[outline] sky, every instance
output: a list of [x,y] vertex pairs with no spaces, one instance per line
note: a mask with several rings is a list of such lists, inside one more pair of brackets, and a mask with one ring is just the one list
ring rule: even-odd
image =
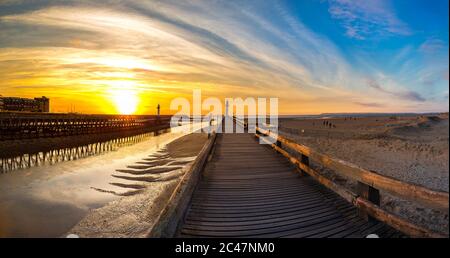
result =
[[203,98],[250,97],[279,98],[279,113],[284,115],[347,112],[447,112],[449,108],[449,29],[448,0],[340,0],[266,1],[250,0],[210,1],[144,0],[61,1],[55,0],[0,0],[0,95],[27,97],[50,96],[51,112],[112,113],[154,114],[159,103],[163,114],[175,113],[169,109],[171,99],[178,97],[190,97],[193,89],[201,89]]

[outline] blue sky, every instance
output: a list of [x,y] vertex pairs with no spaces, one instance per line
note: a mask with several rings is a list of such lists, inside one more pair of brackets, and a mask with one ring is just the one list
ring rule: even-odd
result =
[[448,98],[448,8],[448,1],[397,0],[393,1],[316,1],[287,1],[287,7],[296,13],[295,17],[316,32],[330,38],[341,50],[347,61],[357,70],[376,80],[376,73],[381,73],[403,84],[408,84],[412,94],[404,94],[420,100],[429,98],[438,99],[440,94]]
[[[449,43],[448,30],[448,0],[426,0],[370,0],[238,1],[140,1],[136,0],[76,1],[41,0],[35,1],[7,0],[0,3],[0,75],[4,80],[0,90],[5,95],[29,95],[54,94],[57,108],[59,103],[81,101],[93,93],[107,100],[114,90],[142,96],[168,96],[188,94],[192,88],[201,88],[206,96],[252,96],[279,97],[281,113],[292,114],[331,112],[415,112],[448,111]],[[84,110],[88,112],[101,112],[100,107],[94,110]]]

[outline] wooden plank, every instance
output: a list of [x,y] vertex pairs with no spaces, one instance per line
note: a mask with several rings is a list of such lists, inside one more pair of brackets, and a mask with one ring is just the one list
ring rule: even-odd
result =
[[242,222],[244,223],[255,222],[263,220],[273,219],[280,218],[288,218],[292,216],[295,216],[310,212],[312,210],[316,211],[324,208],[331,208],[329,207],[325,207],[322,203],[314,202],[314,203],[306,205],[297,209],[287,212],[281,214],[261,215],[245,217],[229,218],[214,217],[198,216],[192,216],[189,214],[186,219],[191,221],[214,222],[223,222],[238,223]]
[[268,218],[262,218],[257,220],[235,221],[215,221],[193,220],[187,219],[185,223],[187,224],[204,225],[217,226],[226,227],[231,226],[229,227],[237,226],[235,227],[242,226],[250,226],[254,225],[255,226],[263,224],[272,223],[288,220],[299,218],[305,218],[312,217],[316,215],[325,214],[328,212],[334,212],[333,208],[327,207],[320,207],[319,209],[309,210],[302,213],[295,213],[291,215],[284,214],[280,216]]
[[[251,210],[252,213],[264,212],[268,211],[268,212],[286,209],[292,208],[299,207],[305,204],[314,202],[315,201],[319,202],[323,201],[323,198],[315,196],[309,198],[301,199],[297,198],[297,200],[279,204],[280,203],[263,204],[256,206],[248,206]],[[191,211],[198,211],[212,213],[230,214],[233,213],[243,213],[243,208],[238,206],[226,207],[214,207],[202,206],[196,205],[198,206],[191,206]]]
[[335,213],[324,217],[316,218],[300,223],[297,223],[283,226],[267,228],[260,228],[252,230],[240,230],[226,231],[212,230],[208,228],[200,229],[193,230],[185,228],[182,229],[182,233],[187,234],[203,236],[236,237],[266,237],[267,234],[285,234],[285,232],[294,231],[309,231],[310,228],[317,225],[334,224],[339,221],[339,216]]
[[250,225],[238,225],[230,223],[224,224],[223,223],[207,224],[202,223],[200,224],[186,224],[185,228],[192,230],[200,230],[223,231],[246,231],[253,230],[270,229],[275,227],[290,226],[298,226],[294,224],[305,223],[312,220],[317,219],[329,219],[332,217],[336,217],[336,213],[332,210],[331,211],[319,213],[308,213],[308,216],[297,216],[296,218],[286,219],[276,221],[272,220],[269,222],[262,223]]

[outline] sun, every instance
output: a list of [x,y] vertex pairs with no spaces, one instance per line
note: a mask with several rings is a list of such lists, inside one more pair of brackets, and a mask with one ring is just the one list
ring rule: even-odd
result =
[[139,99],[135,92],[134,92],[130,90],[117,90],[112,93],[112,99],[116,107],[117,112],[127,115],[135,113],[139,102]]

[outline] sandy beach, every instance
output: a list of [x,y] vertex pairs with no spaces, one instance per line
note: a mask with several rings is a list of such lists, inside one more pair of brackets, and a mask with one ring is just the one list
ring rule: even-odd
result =
[[[396,178],[402,181],[424,186],[431,189],[449,192],[449,132],[448,113],[433,115],[383,116],[327,118],[317,119],[306,119],[290,118],[280,119],[280,130],[282,134],[298,142],[330,156],[350,162],[378,173]],[[448,232],[449,219],[447,214],[415,206],[405,201],[382,194],[382,206],[395,213],[420,224],[441,232]],[[353,186],[355,184],[319,168],[319,170],[343,184]]]

